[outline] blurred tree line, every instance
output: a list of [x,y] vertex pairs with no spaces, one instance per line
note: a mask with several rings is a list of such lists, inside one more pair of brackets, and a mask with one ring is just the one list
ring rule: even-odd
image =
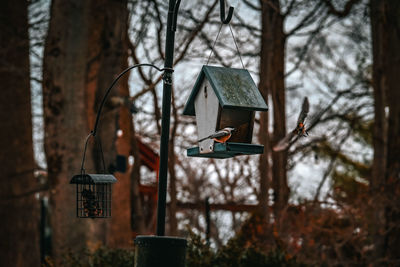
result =
[[[238,266],[243,257],[271,263],[277,257],[284,262],[335,265],[367,264],[399,265],[400,229],[400,117],[399,94],[400,2],[395,0],[245,0],[235,2],[235,14],[230,26],[221,26],[217,0],[182,1],[176,33],[169,159],[169,199],[167,225],[169,235],[191,236],[188,262],[190,266],[202,266],[201,259],[217,266],[225,266],[232,259]],[[111,93],[102,115],[98,139],[90,145],[86,167],[89,172],[102,172],[101,153],[97,142],[101,141],[108,172],[114,173],[118,180],[113,189],[112,218],[107,220],[84,220],[75,218],[75,189],[68,182],[79,170],[84,138],[93,127],[97,110],[106,90],[117,74],[131,64],[148,63],[163,66],[167,7],[166,1],[106,0],[53,0],[7,1],[0,11],[0,80],[3,85],[0,116],[4,127],[0,137],[4,170],[1,176],[1,266],[37,266],[50,255],[52,264],[61,265],[66,256],[88,249],[92,254],[104,245],[114,249],[131,249],[135,234],[151,234],[154,230],[152,215],[140,190],[140,184],[155,184],[154,173],[142,168],[138,139],[158,152],[161,120],[162,75],[150,69],[141,68],[122,79]],[[262,156],[243,156],[228,160],[187,159],[185,150],[195,145],[197,138],[193,119],[181,115],[195,77],[203,63],[240,68],[239,57],[252,74],[271,110],[256,116],[255,134],[259,143],[266,147]],[[291,145],[286,151],[274,152],[271,148],[293,128],[304,96],[308,96],[311,103],[310,119],[305,122],[311,135]],[[202,240],[206,227],[203,204],[205,198],[216,204],[227,204],[230,208],[211,212],[210,246]],[[128,167],[126,171],[117,170],[116,155],[124,156]],[[302,184],[306,184],[308,196],[299,190]],[[247,205],[247,209],[237,209],[238,205]],[[183,209],[190,204],[198,209]]]

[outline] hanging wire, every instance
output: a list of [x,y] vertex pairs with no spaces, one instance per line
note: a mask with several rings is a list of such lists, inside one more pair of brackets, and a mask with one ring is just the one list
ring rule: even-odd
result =
[[209,61],[214,50],[214,48],[216,44],[218,38],[220,34],[223,24],[224,23],[221,23],[218,33],[215,40],[214,41],[213,45],[210,52],[206,65],[208,65]]
[[103,172],[105,175],[106,171],[106,168],[104,156],[102,148],[101,140],[100,136],[97,136],[99,149],[100,151],[102,161],[103,167]]
[[81,168],[81,175],[84,175],[85,173],[84,164],[86,156],[86,152],[88,143],[89,140],[92,135],[92,131],[86,138],[85,141],[84,150],[82,159]]
[[[215,46],[221,31],[223,25],[226,24],[228,24],[233,40],[241,63],[243,69],[245,69],[245,68],[241,55],[237,42],[235,37],[231,26],[229,22],[231,19],[233,13],[233,9],[232,12],[232,13],[229,17],[229,14],[227,20],[229,19],[230,20],[226,23],[223,21],[222,20],[222,14],[221,17],[221,25],[219,29],[218,33],[215,39],[210,52],[206,65],[208,65],[209,62],[212,54],[213,54]],[[223,6],[222,4],[221,7]]]
[[242,59],[239,49],[237,44],[236,39],[233,32],[232,28],[230,24],[228,24],[229,26],[230,31],[232,35],[236,48],[241,62],[243,69],[245,69]]

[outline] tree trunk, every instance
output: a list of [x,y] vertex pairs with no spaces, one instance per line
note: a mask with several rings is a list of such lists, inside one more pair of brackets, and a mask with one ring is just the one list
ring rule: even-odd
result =
[[131,133],[132,131],[131,142],[132,153],[134,160],[134,164],[132,168],[131,177],[131,181],[132,185],[131,190],[131,201],[132,205],[131,210],[132,210],[131,214],[133,214],[132,219],[132,228],[135,235],[142,234],[147,234],[145,222],[145,217],[143,211],[142,201],[141,196],[139,189],[141,176],[140,171],[141,165],[142,165],[140,156],[140,152],[135,132],[135,124],[133,120],[131,120]]
[[386,173],[387,151],[387,122],[385,114],[386,98],[385,78],[386,72],[384,72],[386,43],[382,42],[386,26],[383,22],[382,1],[373,1],[371,3],[371,24],[373,55],[373,83],[374,105],[374,126],[373,139],[374,155],[370,181],[371,198],[373,207],[370,229],[372,233],[374,243],[376,248],[374,258],[379,259],[383,257],[384,251],[384,237],[382,234],[385,226],[385,209],[383,204],[385,196],[384,189]]
[[[98,104],[111,82],[126,64],[126,53],[124,55],[123,36],[125,36],[127,16],[126,1],[119,2],[111,1],[82,1],[74,0],[68,1],[54,0],[52,4],[49,30],[45,45],[43,75],[43,93],[45,124],[45,149],[47,160],[50,190],[51,219],[53,239],[53,252],[56,262],[60,262],[63,254],[68,250],[75,252],[81,251],[84,247],[106,242],[106,220],[77,220],[75,206],[76,197],[75,188],[67,184],[72,176],[80,172],[80,168],[84,139],[93,127],[96,112],[98,108]],[[103,142],[103,152],[107,163],[114,162],[116,153],[114,145],[116,129],[117,110],[107,104],[103,111],[99,130],[99,136]],[[102,169],[98,151],[94,149],[94,153],[88,152],[85,168],[90,172]],[[129,225],[129,218],[124,218],[124,222]],[[112,95],[117,93],[117,88],[113,89]]]
[[[278,0],[271,1],[262,1],[263,31],[263,42],[265,46],[263,49],[262,59],[263,63],[262,67],[264,72],[262,74],[266,88],[268,89],[272,99],[273,107],[273,138],[271,147],[286,135],[285,102],[284,67],[284,54],[286,37],[283,31],[283,23],[284,17],[279,13],[280,7]],[[286,170],[287,160],[287,154],[284,150],[280,152],[272,152],[272,159],[273,163],[272,174],[272,185],[274,192],[274,210],[277,217],[287,204],[289,196],[289,188],[287,182]]]
[[168,152],[169,153],[168,168],[170,177],[169,184],[170,205],[169,206],[169,234],[172,236],[176,236],[178,233],[178,225],[176,216],[177,208],[177,186],[176,188],[177,178],[176,171],[175,169],[176,163],[175,144],[176,133],[178,124],[178,117],[177,110],[175,104],[175,96],[176,95],[172,94],[172,114],[174,119],[172,129],[171,129]]
[[[399,182],[400,176],[400,107],[398,103],[400,96],[399,84],[400,62],[400,56],[398,52],[400,48],[400,2],[387,0],[381,1],[371,0],[370,7],[373,50],[373,84],[375,104],[374,147],[374,158],[371,179],[371,190],[374,201],[374,214],[372,222],[372,232],[376,254],[373,256],[377,259],[385,257],[390,260],[398,259],[398,249],[400,245],[400,231],[399,227],[400,219],[399,203],[400,197],[400,186]],[[389,112],[385,115],[385,106]]]
[[387,155],[386,186],[386,198],[388,202],[386,209],[386,222],[387,232],[385,238],[385,243],[386,257],[392,260],[399,260],[400,236],[400,107],[399,103],[400,95],[400,91],[399,87],[400,81],[399,75],[400,71],[400,2],[393,0],[387,0],[380,3],[383,7],[383,37],[380,41],[384,43],[383,58],[383,72],[385,73],[384,80],[384,89],[387,94],[387,102],[389,110],[388,119]]
[[[260,112],[260,125],[258,137],[260,144],[264,145],[264,153],[260,157],[259,162],[260,182],[260,186],[258,196],[260,211],[267,219],[269,215],[268,205],[269,197],[269,191],[271,178],[270,171],[271,173],[269,159],[271,154],[270,149],[269,120],[269,112]],[[268,24],[267,15],[268,10],[267,8],[267,4],[260,0],[262,8],[261,20],[262,30],[261,40],[260,61],[259,69],[260,73],[259,89],[266,103],[268,103],[269,90],[267,74],[268,72],[268,60],[270,56],[268,53],[268,47],[269,37],[267,33]]]
[[40,266],[39,235],[39,200],[34,196],[38,188],[37,180],[34,176],[35,165],[33,152],[30,83],[29,47],[27,6],[28,2],[24,1],[6,1],[0,10],[0,82],[2,86],[2,95],[0,99],[0,119],[2,126],[0,133],[0,146],[2,150],[0,157],[2,165],[0,193],[0,211],[1,223],[0,244],[0,266]]
[[[115,172],[114,174],[118,181],[113,187],[112,198],[112,217],[109,226],[107,236],[107,245],[113,248],[131,248],[133,243],[133,235],[131,225],[131,183],[131,169],[127,167],[125,171],[121,170],[119,165],[119,171]],[[118,127],[122,132],[121,136],[117,137],[116,147],[117,155],[125,157],[125,165],[128,166],[128,159],[131,154],[132,142],[134,135],[132,128],[132,116],[128,107],[122,107],[120,108],[118,116],[113,119],[117,119]],[[129,97],[128,79],[128,75],[120,80],[119,93],[122,97]],[[104,136],[104,139],[108,142],[115,140],[115,131],[118,130],[114,128],[113,136]],[[110,159],[112,164],[116,164],[114,159]],[[116,73],[121,72],[121,70],[116,70]],[[111,125],[112,121],[111,119],[108,124]],[[112,152],[108,150],[104,152],[106,153]],[[110,153],[115,157],[116,153]]]
[[[131,175],[131,169],[126,169],[126,172],[116,172],[115,175],[118,181],[113,187],[112,212],[112,216],[109,227],[107,241],[107,245],[114,248],[128,248],[132,247],[133,241],[133,234],[131,224],[132,219],[131,216],[131,192],[132,188]],[[131,125],[132,117],[127,107],[121,108],[119,118],[119,129],[122,130],[123,135],[117,138],[116,146],[118,155],[125,157],[125,164],[128,165],[128,159],[130,155],[132,145],[131,143],[133,138],[134,138]],[[125,93],[129,95],[129,92],[127,89]],[[128,89],[126,79],[126,87]]]
[[[132,246],[133,240],[131,225],[131,175],[128,169],[118,171],[116,159],[117,154],[124,157],[126,166],[131,152],[131,144],[133,132],[131,127],[132,117],[128,105],[116,106],[112,104],[111,98],[118,95],[126,100],[129,96],[129,89],[128,85],[129,75],[125,74],[114,87],[110,93],[101,114],[98,132],[99,137],[96,141],[100,141],[103,152],[105,167],[102,162],[102,153],[97,143],[93,145],[93,157],[97,172],[105,171],[114,174],[118,181],[113,187],[112,198],[112,217],[109,221],[107,229],[107,245],[114,248],[128,248]],[[117,75],[127,68],[128,50],[127,34],[128,28],[128,18],[127,1],[102,0],[102,1],[91,1],[91,15],[89,29],[90,34],[88,62],[87,66],[86,91],[90,97],[87,102],[89,120],[89,124],[92,128],[94,124],[94,118],[98,111],[101,102],[107,90]],[[122,130],[122,136],[117,137],[117,129]]]
[[176,175],[175,166],[176,156],[173,150],[174,150],[174,143],[171,138],[170,140],[169,151],[169,172],[170,176],[169,189],[170,198],[169,213],[169,235],[172,236],[177,236],[178,232],[178,225],[176,216],[177,208],[177,194],[176,181],[177,177]]
[[[86,111],[86,101],[85,82],[88,46],[89,2],[76,0],[70,1],[54,0],[52,3],[49,30],[45,45],[43,71],[43,96],[45,127],[45,139],[44,143],[48,168],[48,175],[50,190],[50,195],[52,238],[52,253],[56,262],[60,264],[63,255],[69,250],[73,252],[81,251],[93,237],[90,232],[91,226],[97,225],[99,221],[80,220],[76,218],[76,194],[74,186],[68,185],[72,176],[79,173],[83,147],[83,141],[89,130],[88,118]],[[90,169],[93,164],[87,159],[86,168]]]

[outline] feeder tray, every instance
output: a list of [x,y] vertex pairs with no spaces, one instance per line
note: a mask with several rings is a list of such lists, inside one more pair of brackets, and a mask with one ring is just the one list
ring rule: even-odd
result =
[[225,158],[229,158],[241,155],[247,155],[262,154],[264,151],[264,146],[262,145],[242,143],[235,143],[229,142],[225,143],[215,143],[213,152],[204,154],[205,153],[200,153],[199,147],[195,147],[187,149],[187,157],[197,157],[214,158],[218,158],[222,159]]

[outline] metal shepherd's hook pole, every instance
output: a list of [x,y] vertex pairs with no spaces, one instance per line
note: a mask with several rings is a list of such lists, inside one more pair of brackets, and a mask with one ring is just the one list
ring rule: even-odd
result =
[[177,17],[180,1],[170,0],[169,3],[166,38],[165,51],[165,61],[164,68],[166,68],[164,75],[163,89],[162,108],[161,136],[160,145],[160,158],[159,173],[158,194],[157,217],[157,225],[156,232],[157,236],[164,236],[165,234],[166,197],[167,193],[168,156],[169,133],[170,129],[170,119],[171,101],[173,64],[174,50],[174,41]]
[[[173,71],[175,33],[179,7],[181,0],[170,0],[168,7],[167,34],[165,41],[165,54],[163,95],[162,106],[161,131],[160,154],[160,163],[158,187],[157,219],[157,236],[165,236],[165,216],[167,197],[168,165],[168,152],[169,134],[171,110],[172,75]],[[220,11],[221,21],[223,24],[227,24],[231,21],[233,14],[233,7],[229,7],[228,15],[225,19],[225,0],[220,0]]]
[[[157,217],[157,223],[156,232],[157,236],[165,236],[165,230],[166,203],[167,187],[168,165],[168,146],[169,142],[170,120],[171,101],[172,83],[174,48],[174,43],[178,12],[181,0],[170,0],[169,2],[166,37],[165,50],[165,62],[164,67],[165,71],[164,76],[162,106],[161,138],[160,143],[160,158],[159,173],[158,194]],[[224,24],[228,24],[232,19],[234,8],[229,6],[229,8],[227,17],[225,17],[225,0],[220,0],[220,12],[221,22]]]
[[[166,198],[167,194],[168,154],[171,103],[172,87],[173,62],[174,52],[174,41],[179,7],[181,0],[169,0],[166,38],[165,49],[165,58],[163,82],[162,115],[161,129],[160,154],[157,213],[157,223],[156,232],[157,236],[137,236],[135,240],[136,247],[135,256],[135,267],[166,266],[172,266],[181,267],[185,266],[187,240],[183,238],[165,236]],[[221,10],[221,19],[223,23],[229,23],[232,16],[233,8],[230,8],[226,19],[224,9]],[[224,4],[224,0],[219,3]]]

